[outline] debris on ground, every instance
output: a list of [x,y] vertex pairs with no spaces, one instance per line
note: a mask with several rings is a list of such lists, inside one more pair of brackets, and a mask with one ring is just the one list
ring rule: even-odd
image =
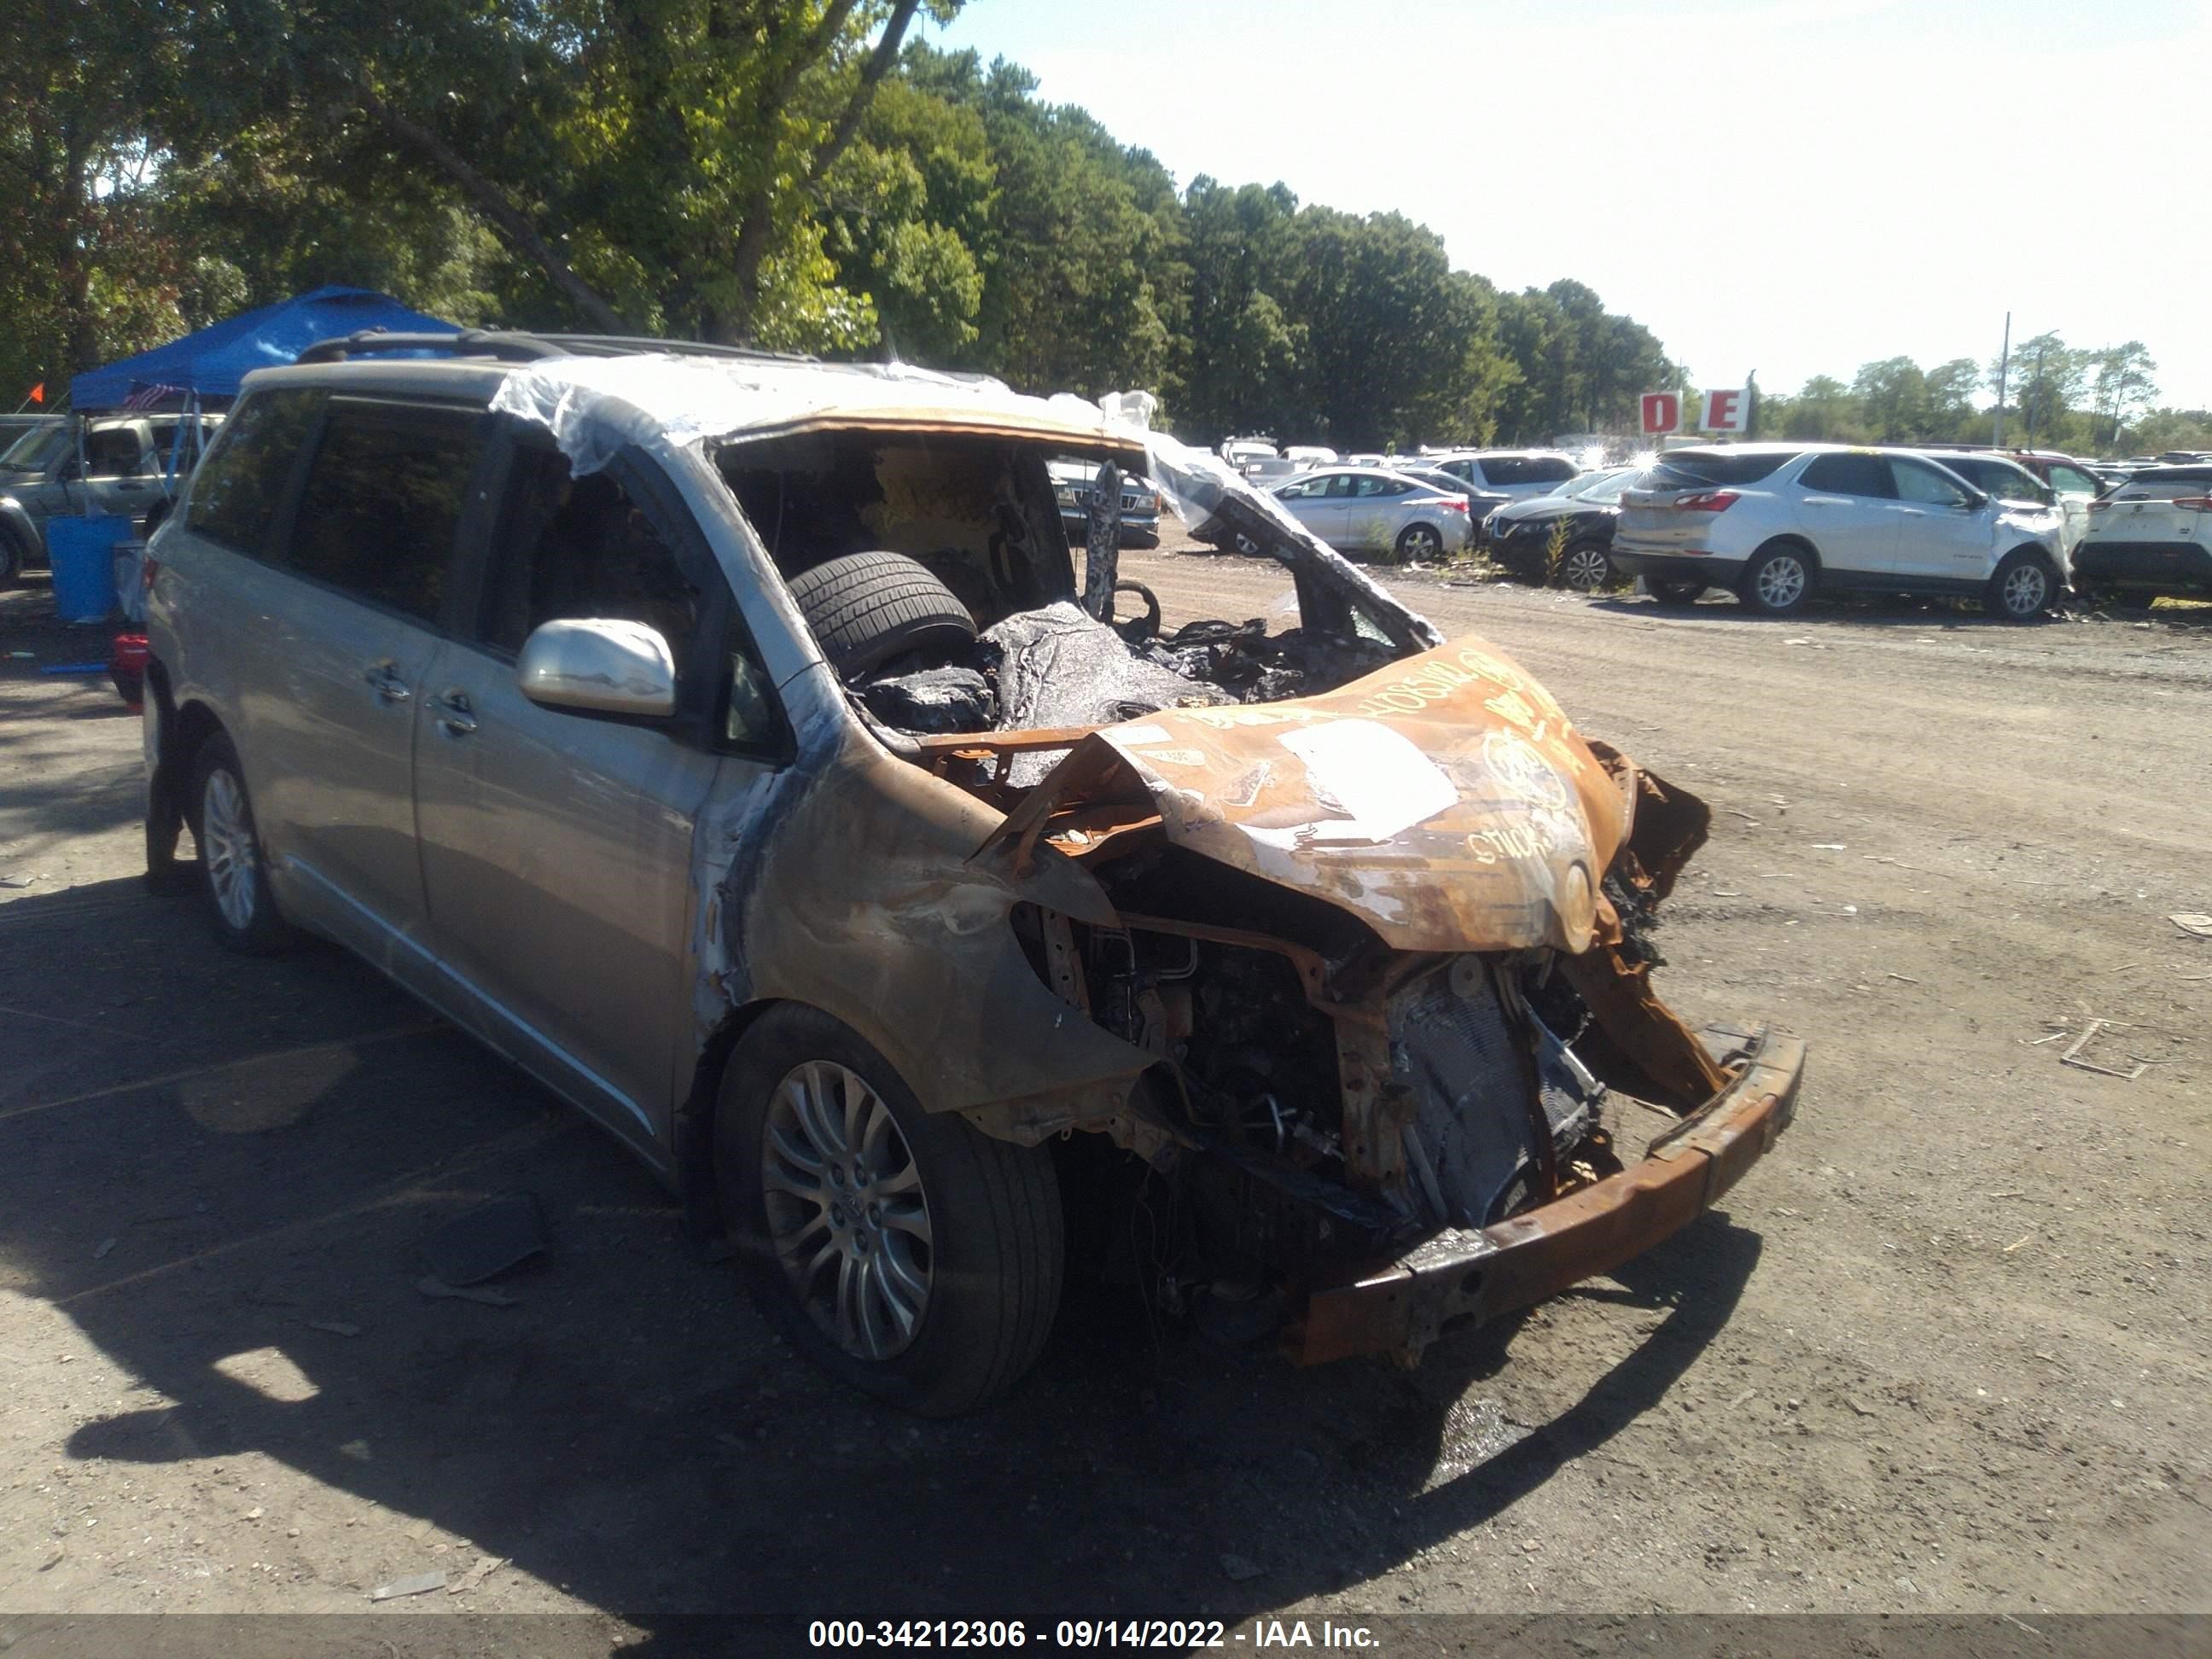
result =
[[309,1328],[349,1338],[360,1336],[362,1328],[351,1322],[338,1321],[310,1321]]
[[448,1595],[456,1595],[475,1590],[491,1575],[507,1563],[507,1557],[486,1556],[480,1559],[458,1578],[445,1587]]
[[112,1237],[100,1241],[93,1252],[94,1261],[102,1260],[116,1248],[118,1240]]
[[422,1249],[435,1279],[452,1288],[475,1285],[495,1276],[544,1251],[547,1243],[542,1210],[534,1194],[516,1192],[498,1196],[439,1225],[425,1240]]
[[1265,1575],[1267,1570],[1263,1566],[1243,1556],[1231,1553],[1223,1553],[1219,1559],[1224,1572],[1233,1582],[1245,1582]]
[[2136,1060],[2131,1070],[2124,1072],[2080,1058],[2081,1052],[2091,1041],[2100,1030],[2115,1027],[2116,1022],[2094,1018],[2060,1058],[2063,1064],[2100,1074],[2130,1080],[2141,1076],[2147,1067],[2144,1062]]
[[416,1288],[421,1294],[432,1298],[461,1299],[490,1306],[508,1307],[518,1305],[517,1299],[501,1291],[477,1286],[465,1287],[450,1285],[434,1276],[426,1276],[416,1280]]
[[2186,933],[2195,937],[2212,939],[2212,915],[2199,913],[2181,913],[2169,915],[2168,920]]
[[368,1592],[368,1599],[374,1602],[417,1595],[445,1588],[448,1580],[443,1571],[432,1571],[398,1579],[390,1583],[377,1587]]

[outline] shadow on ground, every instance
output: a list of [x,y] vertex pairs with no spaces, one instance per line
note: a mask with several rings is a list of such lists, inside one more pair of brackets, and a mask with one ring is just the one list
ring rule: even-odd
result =
[[[647,1651],[696,1652],[702,1633],[681,1615],[727,1610],[845,1617],[1243,1615],[1360,1584],[1505,1509],[1653,1408],[1731,1316],[1761,1242],[1715,1214],[1588,1295],[1619,1302],[1622,1358],[1538,1424],[1509,1422],[1477,1387],[1547,1334],[1505,1326],[1449,1340],[1415,1373],[1362,1362],[1305,1373],[1156,1329],[1121,1292],[1079,1285],[1036,1376],[999,1410],[945,1425],[897,1416],[827,1383],[768,1334],[722,1268],[698,1258],[667,1195],[617,1147],[531,1083],[332,949],[246,962],[210,942],[191,907],[119,882],[6,906],[0,930],[0,1280],[64,1312],[121,1367],[172,1403],[94,1418],[70,1437],[68,1456],[148,1464],[261,1452],[339,1490],[420,1517],[653,1632]],[[541,1196],[555,1240],[549,1260],[508,1281],[515,1307],[426,1300],[415,1288],[423,1233],[488,1194],[517,1188]],[[1224,1574],[1224,1553],[1265,1569],[1243,1583]],[[325,1583],[345,1582],[343,1559],[319,1568]]]

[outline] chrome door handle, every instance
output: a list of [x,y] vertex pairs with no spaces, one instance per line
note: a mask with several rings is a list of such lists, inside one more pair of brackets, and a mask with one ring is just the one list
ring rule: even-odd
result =
[[411,695],[410,689],[399,677],[390,663],[378,664],[366,671],[363,677],[366,683],[375,690],[381,701],[387,703],[403,702],[409,700]]
[[477,724],[466,696],[459,690],[450,690],[434,700],[437,723],[451,736],[465,735],[477,731]]

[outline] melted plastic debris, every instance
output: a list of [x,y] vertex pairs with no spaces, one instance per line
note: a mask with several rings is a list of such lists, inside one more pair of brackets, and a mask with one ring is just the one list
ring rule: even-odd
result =
[[878,674],[859,687],[863,700],[874,716],[898,730],[918,733],[946,734],[988,731],[996,725],[997,704],[986,678],[974,668],[950,665],[894,674]]

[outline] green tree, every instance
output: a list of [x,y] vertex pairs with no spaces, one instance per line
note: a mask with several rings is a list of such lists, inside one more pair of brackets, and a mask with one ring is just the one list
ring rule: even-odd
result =
[[1982,370],[1972,359],[1952,359],[1926,372],[1924,383],[1929,437],[1954,441],[1967,439],[1979,417],[1974,397],[1982,381]]
[[1857,403],[1860,418],[1875,441],[1889,443],[1912,442],[1928,436],[1929,412],[1924,374],[1911,358],[1900,356],[1862,365],[1853,383],[1852,392]]
[[2158,390],[2154,377],[2157,366],[2141,341],[2131,341],[2087,355],[2092,382],[2090,393],[2096,425],[2095,440],[2100,446],[2116,442],[2121,427],[2148,408]]

